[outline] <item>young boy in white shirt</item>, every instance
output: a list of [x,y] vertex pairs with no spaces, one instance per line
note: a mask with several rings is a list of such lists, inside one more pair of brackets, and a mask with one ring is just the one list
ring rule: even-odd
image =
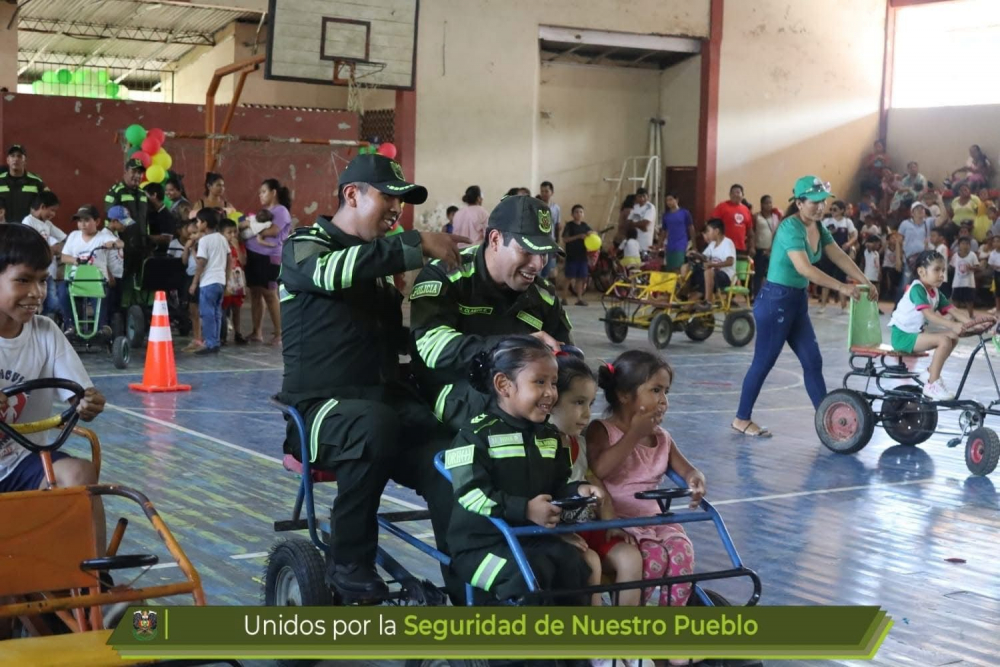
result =
[[692,293],[692,297],[702,298],[699,310],[710,310],[715,289],[721,290],[730,286],[735,275],[736,250],[734,242],[725,235],[725,225],[721,219],[713,218],[706,223],[704,237],[708,244],[703,253],[689,252],[688,256],[701,262],[701,266],[692,270],[693,288],[698,291]]
[[230,268],[230,245],[226,238],[219,232],[220,217],[215,209],[203,208],[198,213],[199,231],[202,235],[198,241],[197,254],[197,268],[189,292],[192,296],[197,290],[199,297],[199,311],[205,344],[204,348],[194,353],[198,355],[218,354],[221,344],[220,336],[222,317],[222,302]]
[[[63,231],[52,222],[58,211],[60,201],[52,191],[42,191],[35,196],[31,203],[30,214],[22,220],[22,224],[33,228],[45,239],[53,254],[53,258],[50,265],[46,296],[43,311],[44,315],[51,315],[61,311],[56,285],[56,280],[58,269],[58,263],[56,257],[60,255],[67,236]],[[64,320],[68,314],[62,313]]]
[[[62,253],[62,263],[70,267],[66,271],[66,278],[72,280],[75,271],[74,267],[81,264],[90,264],[96,266],[107,281],[109,289],[115,288],[115,279],[111,272],[109,257],[125,245],[122,242],[98,232],[98,222],[100,215],[94,206],[85,205],[74,214],[73,219],[77,224],[78,230],[71,233],[64,243]],[[103,335],[110,336],[111,330],[108,324],[111,299],[95,299],[94,307],[100,310],[99,324]],[[63,305],[63,311],[71,316],[72,310],[67,287]],[[67,332],[72,331],[72,319],[64,323],[64,327]]]
[[[41,378],[59,378],[72,380],[86,389],[76,409],[82,419],[89,422],[104,410],[105,399],[92,383],[75,351],[53,322],[40,314],[52,255],[48,244],[34,230],[22,225],[0,225],[0,374],[8,385]],[[0,493],[35,490],[48,487],[40,454],[31,452],[12,439],[0,433]],[[40,421],[52,416],[55,398],[68,399],[72,394],[61,390],[44,389],[8,397],[0,394],[0,419],[8,424]],[[92,463],[57,451],[51,455],[56,484],[61,487],[97,484],[97,473]],[[95,496],[92,505],[98,551],[103,554],[106,543],[104,512],[100,499]],[[25,436],[36,444],[46,444],[47,432]],[[12,522],[18,517],[7,517]]]

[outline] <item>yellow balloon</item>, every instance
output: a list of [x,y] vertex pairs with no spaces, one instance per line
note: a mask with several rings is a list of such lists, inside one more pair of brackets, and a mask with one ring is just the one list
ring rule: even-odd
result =
[[594,233],[585,236],[584,243],[586,250],[592,252],[601,250],[602,242],[600,236]]
[[167,176],[165,171],[160,165],[151,164],[146,170],[145,174],[146,180],[152,183],[159,183]]
[[141,188],[145,188],[145,186],[149,184],[149,181],[145,180],[141,182],[139,187]]
[[161,148],[158,152],[151,157],[151,163],[160,167],[165,171],[169,170],[172,165],[172,158],[166,151]]
[[231,220],[238,223],[243,216],[241,212],[233,210],[229,213],[227,217]]

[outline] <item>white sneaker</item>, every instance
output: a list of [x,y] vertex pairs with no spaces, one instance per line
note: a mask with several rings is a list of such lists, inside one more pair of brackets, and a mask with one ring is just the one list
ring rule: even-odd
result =
[[923,391],[924,396],[933,400],[942,401],[951,400],[954,398],[954,394],[950,392],[944,384],[942,379],[940,377],[938,381],[925,384]]

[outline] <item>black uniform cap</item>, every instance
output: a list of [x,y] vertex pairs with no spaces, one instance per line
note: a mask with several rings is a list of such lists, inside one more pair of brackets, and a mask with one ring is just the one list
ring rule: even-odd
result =
[[557,253],[561,256],[566,255],[551,235],[552,227],[552,218],[549,206],[539,199],[525,195],[505,196],[489,215],[488,228],[513,234],[518,243],[528,252],[534,254],[544,254]]
[[416,205],[422,204],[426,201],[428,194],[425,187],[407,182],[404,177],[401,165],[397,162],[379,154],[366,154],[356,156],[342,173],[339,180],[339,184],[360,183],[367,183],[381,192],[398,197],[405,203]]

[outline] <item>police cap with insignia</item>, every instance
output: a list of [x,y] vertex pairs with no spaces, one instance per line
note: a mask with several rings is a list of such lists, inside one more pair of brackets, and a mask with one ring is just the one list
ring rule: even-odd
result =
[[346,185],[352,183],[367,183],[381,192],[398,197],[405,203],[416,205],[424,203],[428,195],[426,188],[406,181],[400,163],[378,154],[357,155],[342,173],[339,180],[340,185]]
[[552,236],[552,218],[550,209],[542,200],[526,195],[505,196],[489,215],[488,228],[510,233],[527,252],[534,254],[544,254],[557,253],[561,256],[565,255]]

